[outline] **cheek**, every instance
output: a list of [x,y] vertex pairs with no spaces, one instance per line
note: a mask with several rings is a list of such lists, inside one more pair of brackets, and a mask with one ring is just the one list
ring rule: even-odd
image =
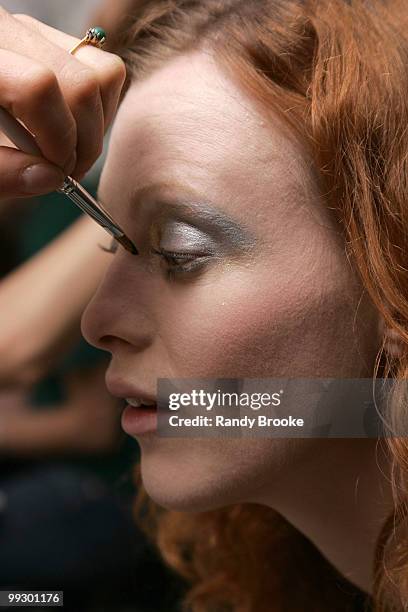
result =
[[258,270],[227,270],[208,283],[201,282],[179,293],[173,304],[169,304],[160,325],[160,336],[172,361],[172,370],[175,376],[208,377],[259,377],[263,376],[282,377],[340,377],[352,374],[358,376],[361,368],[359,353],[356,349],[358,338],[353,327],[356,303],[350,292],[350,278],[342,280],[338,275],[335,282],[327,280],[321,270],[314,269],[313,275],[272,275],[270,269]]
[[[328,278],[322,269],[312,268],[310,274],[286,271],[279,276],[266,267],[261,270],[227,270],[215,278],[167,295],[165,316],[160,322],[160,337],[172,362],[173,377],[260,377],[354,377],[361,366],[353,327],[359,292],[352,290],[352,279],[340,268]],[[278,501],[282,483],[298,466],[309,460],[320,446],[314,439],[226,439],[220,444],[220,439],[159,439],[149,441],[141,440],[143,481],[150,496],[163,506],[182,511],[201,511],[241,502],[264,502],[265,491],[271,496],[271,485]]]

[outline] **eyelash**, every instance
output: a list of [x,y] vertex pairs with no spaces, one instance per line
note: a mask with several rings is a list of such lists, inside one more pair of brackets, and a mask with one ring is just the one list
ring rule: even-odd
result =
[[[189,253],[172,252],[161,249],[156,249],[152,248],[151,252],[161,257],[168,264],[167,275],[172,278],[179,274],[186,273],[192,271],[198,267],[206,256],[204,255],[197,255]],[[112,242],[108,248],[99,244],[99,248],[105,252],[114,254],[118,251],[119,244],[115,238],[112,238]],[[176,260],[184,260],[184,265]]]
[[[188,253],[172,252],[161,249],[156,249],[152,248],[151,251],[155,254],[163,258],[169,267],[167,269],[167,273],[168,277],[173,278],[178,274],[187,273],[196,269],[202,262],[205,256]],[[179,262],[180,259],[184,261],[184,264]]]

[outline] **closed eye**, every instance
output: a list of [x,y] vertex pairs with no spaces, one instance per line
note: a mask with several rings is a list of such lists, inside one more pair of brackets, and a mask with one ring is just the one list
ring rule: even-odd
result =
[[[152,248],[151,252],[156,255],[160,256],[166,265],[167,271],[169,277],[174,277],[178,274],[186,273],[196,271],[201,267],[211,258],[211,254],[207,253],[192,253],[168,251],[163,249],[158,249]],[[99,248],[105,252],[114,254],[118,251],[119,244],[115,238],[111,238],[113,239],[108,247],[98,244]]]
[[169,263],[176,265],[181,265],[185,263],[193,260],[200,256],[195,254],[167,251],[163,249],[152,249],[153,252],[159,255],[165,259]]
[[187,273],[196,271],[200,268],[211,258],[211,254],[207,253],[192,253],[168,251],[161,249],[156,249],[152,248],[152,253],[160,256],[167,266],[167,272],[170,277],[174,277],[177,274]]

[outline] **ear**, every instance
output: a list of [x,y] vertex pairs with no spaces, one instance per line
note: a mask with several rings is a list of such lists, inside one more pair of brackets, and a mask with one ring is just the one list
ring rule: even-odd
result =
[[380,315],[379,322],[379,330],[380,340],[384,342],[384,348],[387,354],[392,358],[400,358],[406,349],[406,345],[399,335],[395,330],[390,328],[386,323],[382,315]]

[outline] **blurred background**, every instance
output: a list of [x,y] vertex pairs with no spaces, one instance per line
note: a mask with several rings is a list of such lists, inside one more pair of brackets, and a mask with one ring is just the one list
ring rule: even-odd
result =
[[[138,443],[123,434],[120,427],[121,404],[107,393],[104,383],[107,355],[89,346],[80,336],[80,312],[64,312],[64,299],[75,290],[75,281],[61,285],[53,275],[50,262],[59,239],[81,223],[79,210],[66,198],[56,193],[40,198],[2,203],[0,212],[0,590],[64,590],[64,610],[75,611],[156,612],[177,610],[184,586],[164,565],[135,522],[132,509],[137,491],[135,474],[139,458]],[[3,0],[2,6],[12,13],[25,13],[81,39],[91,24],[104,27],[112,47],[117,32],[126,22],[136,0]],[[103,161],[103,155],[82,182],[91,193],[95,194]],[[46,276],[46,294],[38,280]],[[90,296],[95,282],[94,275],[89,281]],[[58,325],[53,326],[53,315],[58,310]]]

